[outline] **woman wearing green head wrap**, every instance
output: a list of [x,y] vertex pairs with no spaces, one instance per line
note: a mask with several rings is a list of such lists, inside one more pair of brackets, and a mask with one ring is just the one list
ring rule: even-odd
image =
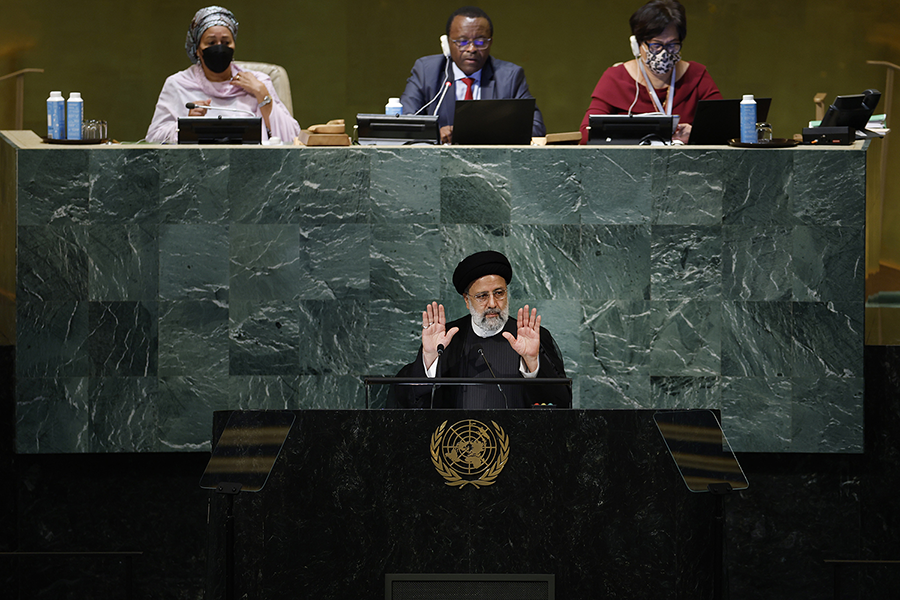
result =
[[[196,12],[187,33],[185,47],[192,66],[167,78],[159,97],[153,118],[146,137],[146,141],[160,143],[175,143],[177,139],[177,118],[189,116],[217,116],[225,113],[204,108],[210,106],[247,111],[263,119],[263,140],[278,136],[284,143],[291,143],[300,132],[300,127],[278,97],[268,76],[259,72],[243,70],[232,62],[238,30],[238,23],[231,11],[218,6],[209,6]],[[186,103],[193,103],[195,108],[186,108]]]

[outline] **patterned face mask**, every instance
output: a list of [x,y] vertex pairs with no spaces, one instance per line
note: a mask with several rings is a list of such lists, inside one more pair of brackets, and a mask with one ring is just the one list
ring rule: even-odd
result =
[[655,54],[647,53],[646,64],[650,71],[659,76],[667,74],[674,66],[677,62],[681,60],[680,52],[670,52],[663,48]]

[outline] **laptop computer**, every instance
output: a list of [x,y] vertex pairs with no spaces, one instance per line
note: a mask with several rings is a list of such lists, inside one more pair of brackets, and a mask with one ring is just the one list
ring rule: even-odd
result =
[[[740,137],[740,99],[718,99],[716,100],[702,100],[698,102],[689,140],[689,145],[727,145],[728,141]],[[757,122],[766,122],[771,102],[771,98],[756,98],[757,108]]]
[[457,100],[455,104],[454,123],[452,138],[453,144],[464,145],[527,145],[531,143],[535,105],[535,98],[523,99]]

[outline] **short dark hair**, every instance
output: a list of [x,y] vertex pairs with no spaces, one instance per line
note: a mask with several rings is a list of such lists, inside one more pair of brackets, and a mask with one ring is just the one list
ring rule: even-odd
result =
[[678,33],[680,42],[684,40],[687,30],[685,7],[676,0],[651,0],[635,12],[630,19],[630,24],[633,34],[640,44],[658,35],[669,26],[674,24]]
[[450,29],[453,21],[457,16],[461,16],[471,18],[484,18],[489,22],[490,35],[493,35],[493,25],[491,20],[485,11],[478,7],[472,6],[465,6],[458,9],[451,14],[446,25],[446,34],[450,36]]

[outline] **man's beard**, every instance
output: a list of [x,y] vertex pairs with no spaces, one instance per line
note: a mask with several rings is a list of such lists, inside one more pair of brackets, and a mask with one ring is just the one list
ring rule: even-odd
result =
[[[493,333],[500,331],[505,325],[509,316],[508,305],[505,309],[491,308],[480,311],[473,306],[469,309],[474,323],[484,330]],[[487,316],[492,314],[501,315],[498,317],[493,317]]]

